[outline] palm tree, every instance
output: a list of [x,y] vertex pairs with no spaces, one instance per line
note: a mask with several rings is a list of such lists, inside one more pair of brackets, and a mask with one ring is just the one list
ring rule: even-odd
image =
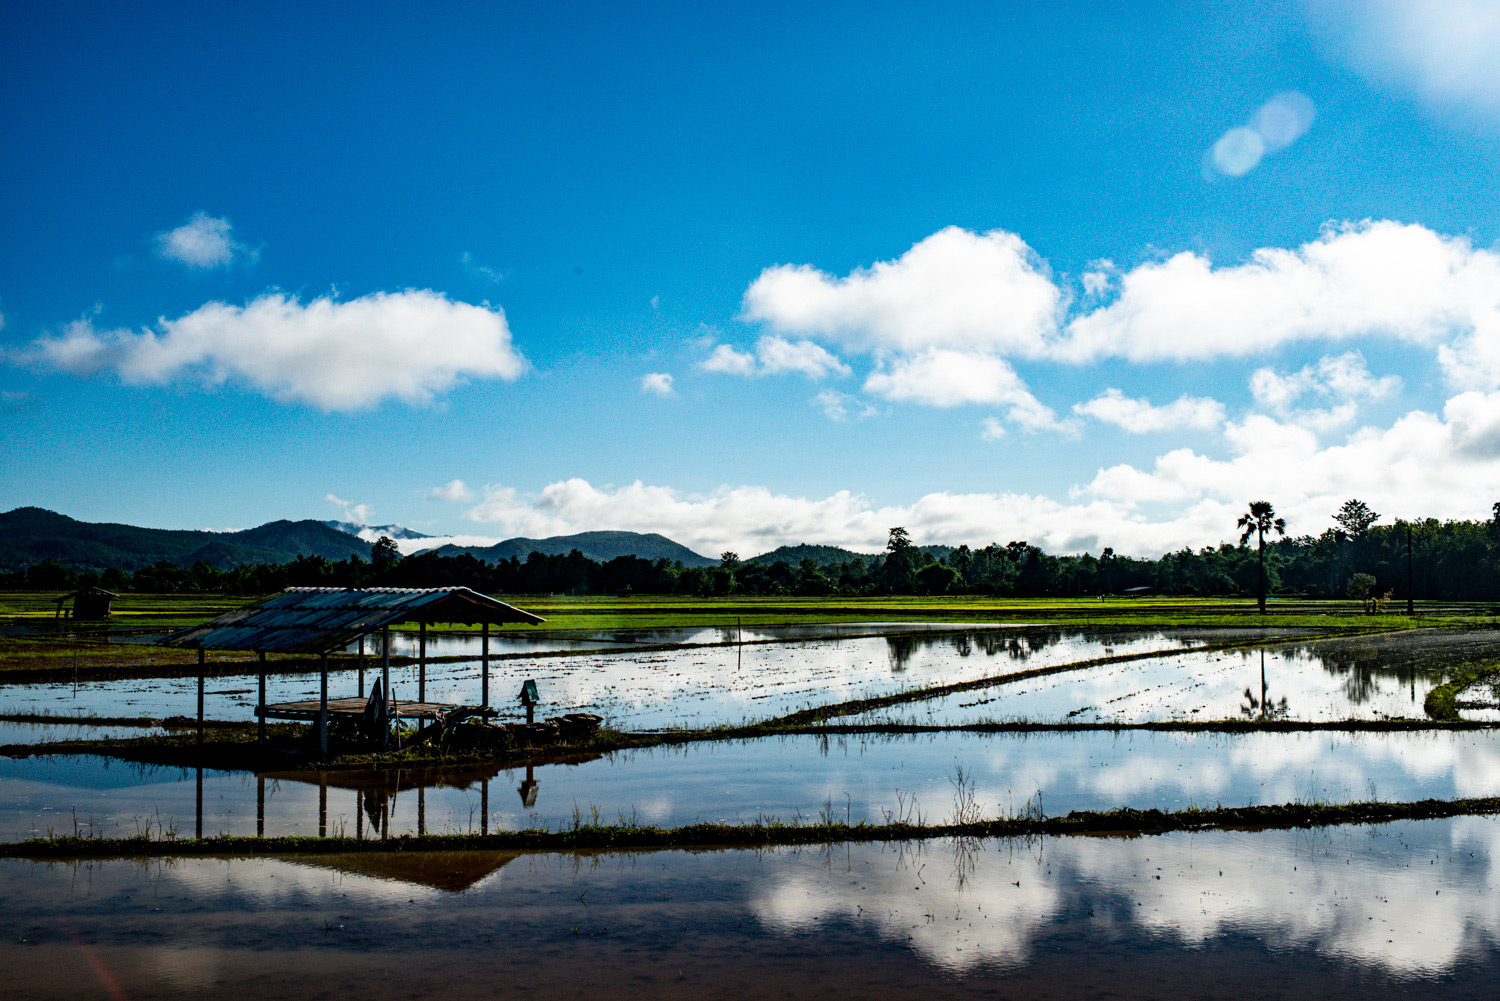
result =
[[1263,616],[1266,610],[1265,549],[1265,535],[1273,531],[1280,535],[1285,535],[1285,519],[1275,517],[1273,506],[1267,501],[1255,501],[1250,503],[1248,512],[1237,520],[1237,527],[1244,529],[1240,540],[1241,544],[1246,543],[1252,534],[1258,535],[1259,567],[1259,580],[1258,607]]

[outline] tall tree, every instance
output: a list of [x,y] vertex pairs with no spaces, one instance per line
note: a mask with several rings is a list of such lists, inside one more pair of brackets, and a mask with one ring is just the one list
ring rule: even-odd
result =
[[1241,544],[1246,543],[1252,534],[1258,535],[1259,575],[1258,608],[1263,616],[1266,610],[1265,537],[1270,531],[1285,536],[1285,519],[1276,517],[1272,504],[1267,501],[1255,501],[1250,503],[1248,512],[1238,519],[1236,526],[1244,530],[1240,540]]
[[1333,518],[1349,536],[1356,540],[1362,540],[1369,528],[1380,516],[1361,500],[1351,499],[1344,503]]

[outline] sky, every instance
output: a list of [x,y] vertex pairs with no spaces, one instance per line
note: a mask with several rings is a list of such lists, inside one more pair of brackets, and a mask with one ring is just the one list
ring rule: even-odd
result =
[[1053,553],[1153,554],[1229,541],[1250,500],[1270,500],[1293,535],[1318,535],[1350,497],[1394,518],[1487,518],[1500,495],[1500,67],[1500,1],[1275,0],[1251,4],[621,4],[5,5],[0,26],[0,511],[33,504],[88,521],[231,531],[282,518],[339,518],[472,542],[606,529],[660,532],[708,556],[808,542],[876,552],[896,524],[924,545],[1029,541]]

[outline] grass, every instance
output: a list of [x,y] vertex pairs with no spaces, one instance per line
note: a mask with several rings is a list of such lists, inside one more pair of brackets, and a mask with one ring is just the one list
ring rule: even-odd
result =
[[134,837],[120,838],[59,835],[0,845],[0,856],[25,859],[378,853],[432,851],[552,851],[770,847],[786,845],[903,841],[939,838],[1129,835],[1138,836],[1184,831],[1321,827],[1500,813],[1500,797],[1396,803],[1379,801],[1339,805],[1304,803],[1229,808],[1192,808],[1176,811],[1122,809],[1108,812],[1074,812],[1062,817],[1044,817],[1037,810],[997,819],[931,825],[897,821],[879,824],[839,821],[826,811],[814,822],[788,823],[770,820],[738,825],[703,823],[674,828],[600,824],[577,813],[572,827],[554,831],[539,829],[483,834],[433,834],[386,839],[223,836],[199,839],[152,837],[149,828]]
[[1456,721],[1460,719],[1458,697],[1465,689],[1486,678],[1500,673],[1500,663],[1465,667],[1446,682],[1430,690],[1424,700],[1424,710],[1431,719],[1442,721]]

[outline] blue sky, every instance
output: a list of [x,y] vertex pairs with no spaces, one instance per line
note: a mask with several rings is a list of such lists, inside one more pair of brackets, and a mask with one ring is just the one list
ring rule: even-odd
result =
[[819,5],[330,5],[291,7],[13,5],[0,14],[0,389],[0,508],[39,504],[77,517],[171,527],[243,528],[276,518],[350,516],[444,535],[498,538],[604,528],[661,531],[708,554],[804,541],[877,549],[893,523],[925,542],[1034,541],[1054,551],[1156,552],[1226,539],[1245,501],[1270,498],[1297,533],[1321,531],[1342,499],[1357,495],[1388,516],[1484,517],[1500,491],[1500,68],[1500,8],[1489,2],[1253,4]]

